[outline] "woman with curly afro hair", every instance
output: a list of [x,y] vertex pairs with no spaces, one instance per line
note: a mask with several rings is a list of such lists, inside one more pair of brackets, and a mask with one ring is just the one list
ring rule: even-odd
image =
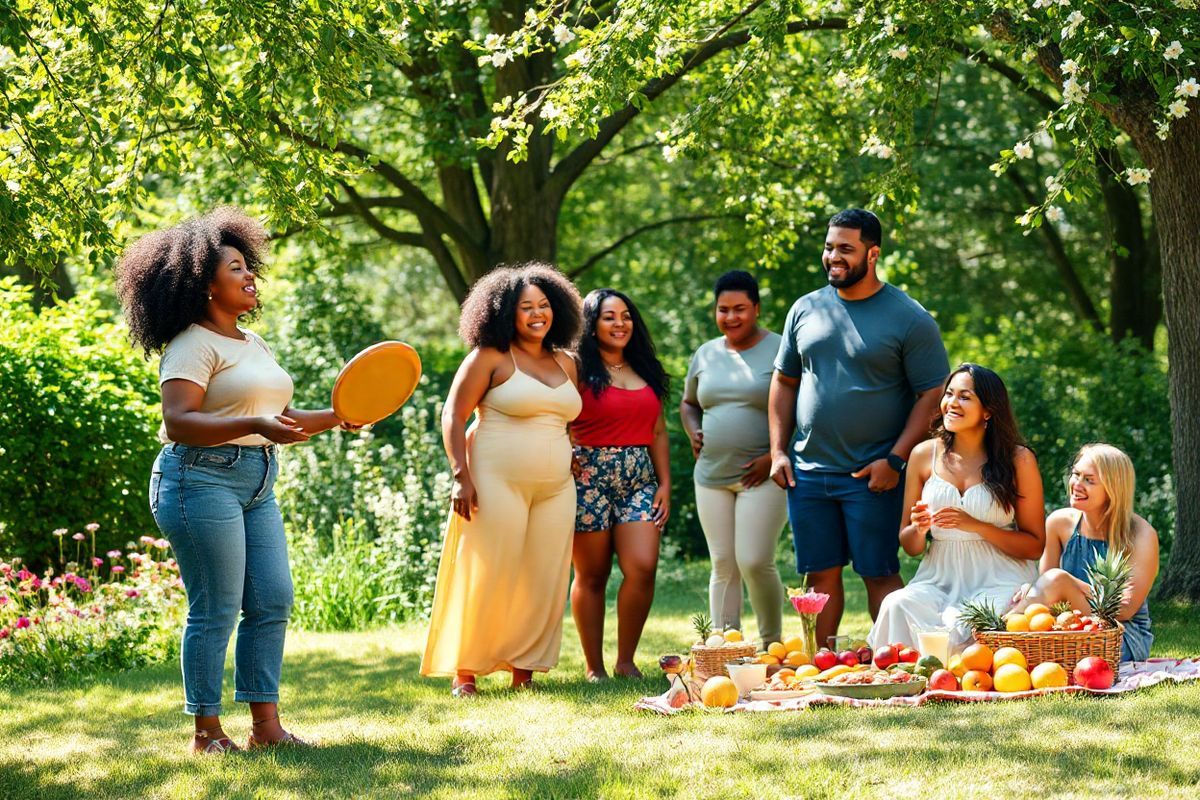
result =
[[[581,322],[581,300],[573,284],[553,267],[535,263],[515,268],[497,268],[476,283],[462,306],[459,333],[472,349],[457,371],[442,414],[443,441],[453,472],[452,508],[444,538],[428,638],[421,667],[422,675],[452,677],[452,695],[465,698],[476,694],[476,677],[500,670],[511,672],[513,689],[532,687],[532,673],[549,671],[558,661],[569,574],[575,504],[571,445],[566,428],[581,409],[574,361],[564,350],[577,339]],[[477,418],[470,431],[463,431],[473,410]]]
[[277,469],[276,446],[298,442],[341,424],[331,409],[304,412],[290,407],[294,385],[260,337],[237,324],[259,307],[258,280],[263,271],[267,236],[261,225],[236,209],[222,208],[202,217],[146,235],[126,249],[117,269],[118,289],[133,341],[148,355],[161,351],[159,378],[162,391],[163,424],[159,436],[164,446],[152,468],[149,498],[154,519],[173,547],[190,605],[181,643],[186,713],[194,716],[195,733],[189,748],[195,754],[224,754],[238,749],[224,733],[220,719],[225,653],[240,612],[235,659],[235,700],[249,703],[253,722],[247,747],[303,743],[282,728],[277,708],[284,639],[293,597],[283,523],[273,490]]

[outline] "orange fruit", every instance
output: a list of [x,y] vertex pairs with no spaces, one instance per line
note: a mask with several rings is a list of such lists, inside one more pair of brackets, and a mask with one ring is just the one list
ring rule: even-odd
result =
[[1069,679],[1067,672],[1062,666],[1054,662],[1044,662],[1035,667],[1031,674],[1031,681],[1033,688],[1039,689],[1057,687],[1064,687],[1068,685]]
[[798,636],[796,637],[791,637],[783,642],[783,646],[788,653],[795,651],[805,651],[805,644],[803,638]]
[[767,649],[768,654],[776,658],[781,662],[786,657],[788,652],[782,643],[778,642],[772,642]]
[[1029,619],[1024,614],[1016,613],[1008,615],[1005,619],[1007,632],[1024,632],[1030,630]]
[[1036,632],[1050,631],[1053,627],[1055,623],[1055,618],[1048,613],[1040,613],[1033,616],[1029,619],[1029,630]]
[[1029,690],[1032,686],[1030,675],[1023,667],[1015,663],[1005,663],[997,668],[993,680],[995,691],[1009,693]]
[[781,663],[780,659],[772,655],[765,653],[758,655],[756,662],[769,665],[777,665]]
[[993,661],[993,651],[987,646],[980,643],[976,643],[967,647],[962,654],[962,663],[969,670],[988,672],[992,669]]
[[1046,613],[1050,613],[1050,609],[1046,605],[1039,603],[1032,603],[1026,607],[1022,613],[1027,617],[1031,619],[1039,614]]
[[726,642],[734,643],[743,641],[743,635],[738,629],[729,629],[723,632],[723,636]]
[[703,704],[707,707],[720,707],[727,708],[737,704],[738,692],[735,684],[730,678],[723,676],[713,676],[706,681],[701,691],[701,697]]
[[783,662],[789,666],[801,666],[811,663],[808,656],[803,650],[793,650],[788,652]]
[[775,673],[777,677],[781,680],[790,676],[795,676],[795,671],[788,667],[784,667]]
[[962,677],[962,689],[965,691],[991,691],[993,687],[993,681],[991,676],[988,672],[981,670],[970,670]]
[[1015,664],[1024,670],[1028,669],[1027,661],[1024,655],[1020,651],[1015,648],[1009,647],[1002,647],[995,652],[993,659],[993,676],[997,675],[1000,667],[1010,664]]

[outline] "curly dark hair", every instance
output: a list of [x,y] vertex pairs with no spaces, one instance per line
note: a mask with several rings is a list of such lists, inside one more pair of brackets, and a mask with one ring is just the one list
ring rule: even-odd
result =
[[256,275],[264,274],[267,234],[262,225],[237,208],[220,207],[201,217],[145,235],[126,249],[117,265],[117,287],[132,341],[143,349],[146,356],[160,351],[177,335],[204,317],[209,288],[218,269],[221,246],[235,247],[243,256],[246,267]]
[[[957,374],[966,373],[972,377],[975,393],[984,409],[991,413],[985,429],[984,443],[987,459],[982,468],[984,483],[990,493],[1006,509],[1012,509],[1020,496],[1016,487],[1016,471],[1014,460],[1018,448],[1024,447],[1032,452],[1021,435],[1006,387],[1001,378],[993,370],[968,362],[962,362],[945,380],[943,394]],[[945,428],[943,416],[939,415],[933,422],[933,434],[942,441],[945,451],[953,447],[954,433]]]
[[458,333],[465,343],[474,348],[490,347],[507,352],[515,336],[516,313],[521,293],[529,285],[538,287],[549,300],[553,316],[549,330],[543,340],[543,347],[548,350],[571,348],[577,340],[581,327],[581,297],[572,281],[551,265],[539,262],[528,262],[522,265],[497,267],[476,281],[462,305]]
[[611,376],[602,359],[595,333],[603,302],[610,297],[616,297],[623,301],[629,310],[633,331],[624,350],[624,358],[636,374],[646,381],[659,399],[665,399],[669,391],[669,378],[656,354],[656,349],[645,322],[633,301],[623,293],[611,288],[602,288],[591,291],[585,298],[583,305],[584,327],[579,344],[580,382],[598,396],[611,384]]

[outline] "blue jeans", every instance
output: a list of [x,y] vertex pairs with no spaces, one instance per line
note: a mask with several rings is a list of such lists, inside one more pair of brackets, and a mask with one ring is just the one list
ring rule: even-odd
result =
[[174,444],[165,446],[154,463],[149,490],[150,508],[163,535],[171,542],[188,599],[188,613],[182,641],[182,666],[186,713],[201,716],[221,714],[223,673],[229,640],[240,613],[235,654],[235,700],[241,702],[277,702],[285,633],[293,599],[284,528],[273,490],[278,467],[274,448],[227,445],[200,448]]
[[801,574],[816,572],[853,563],[855,572],[865,578],[885,577],[899,573],[898,547],[903,501],[903,480],[893,489],[883,492],[871,492],[868,478],[856,478],[844,473],[806,471],[794,468],[796,486],[788,489],[788,512],[793,534],[797,571]]

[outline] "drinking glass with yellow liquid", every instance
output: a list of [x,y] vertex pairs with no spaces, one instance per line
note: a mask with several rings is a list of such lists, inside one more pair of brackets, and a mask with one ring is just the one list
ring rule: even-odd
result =
[[950,631],[942,626],[918,631],[918,648],[922,656],[931,655],[937,657],[945,667],[949,662]]

